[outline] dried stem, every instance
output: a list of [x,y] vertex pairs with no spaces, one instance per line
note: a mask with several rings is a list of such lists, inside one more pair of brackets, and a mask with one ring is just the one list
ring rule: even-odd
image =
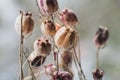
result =
[[98,47],[96,53],[96,70],[99,69],[99,53],[100,47]]
[[20,42],[20,51],[19,55],[20,59],[20,76],[19,80],[23,80],[24,76],[22,67],[23,63],[23,46],[24,42],[23,29],[22,23],[23,19],[23,12],[21,11],[20,10],[21,14],[21,29]]

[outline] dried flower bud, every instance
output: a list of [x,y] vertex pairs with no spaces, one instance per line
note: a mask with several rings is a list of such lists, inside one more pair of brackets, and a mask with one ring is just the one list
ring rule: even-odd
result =
[[38,0],[38,4],[42,15],[49,15],[54,13],[55,12],[59,9],[57,0]]
[[28,13],[25,13],[21,12],[19,16],[16,18],[15,25],[16,32],[19,34],[21,34],[21,17],[23,13],[22,28],[23,26],[23,35],[24,37],[28,37],[32,32],[34,27],[34,22],[32,18],[32,13],[26,12]]
[[75,46],[77,42],[77,32],[76,34],[75,30],[64,27],[61,28],[56,32],[55,37],[55,43],[59,48],[63,48],[68,49],[72,47],[73,47],[73,44]]
[[107,27],[104,27],[100,26],[97,31],[95,35],[95,38],[94,38],[96,46],[99,47],[104,47],[105,44],[108,39],[109,35],[109,31],[108,31]]
[[48,64],[50,65],[44,66],[45,68],[45,72],[49,75],[53,75],[53,74],[56,70],[56,66],[52,64]]
[[41,30],[43,34],[49,36],[47,35],[54,36],[56,32],[61,26],[59,24],[52,22],[54,21],[49,20],[45,20],[41,25]]
[[97,71],[93,72],[93,76],[94,80],[101,80],[103,76],[104,72],[104,71],[100,69],[96,69],[96,70]]
[[73,75],[70,73],[66,71],[58,71],[54,72],[54,75],[52,76],[52,80],[72,80],[73,79]]
[[72,53],[70,51],[64,50],[60,53],[60,61],[59,59],[60,62],[59,63],[61,68],[62,66],[63,70],[66,70],[66,68],[71,67],[72,59]]
[[49,55],[51,51],[51,44],[50,44],[48,39],[42,38],[38,38],[34,43],[33,48],[34,46],[34,50],[38,52],[39,53],[41,54],[39,55],[45,56],[45,57]]
[[28,58],[29,62],[30,61],[32,67],[36,68],[40,67],[45,61],[46,59],[47,58],[41,55],[39,55],[41,54],[35,51],[33,51],[29,57]]
[[73,11],[69,9],[65,9],[59,13],[59,16],[58,16],[62,23],[67,27],[75,27],[75,26],[78,21],[77,17]]

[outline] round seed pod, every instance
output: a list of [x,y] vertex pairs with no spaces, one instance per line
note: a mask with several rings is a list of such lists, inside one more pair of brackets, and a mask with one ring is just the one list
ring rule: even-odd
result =
[[107,28],[108,27],[99,26],[99,27],[95,35],[94,40],[97,47],[104,47],[106,43],[107,39],[108,41],[109,36],[109,32]]
[[45,20],[41,25],[41,30],[44,35],[49,36],[47,35],[52,36],[54,36],[56,32],[61,26],[59,24],[52,22],[54,21],[49,20]]
[[36,51],[33,51],[29,57],[28,56],[28,60],[29,60],[31,65],[33,68],[37,68],[41,66],[45,61],[46,59],[46,57],[41,55],[41,54]]
[[68,49],[76,45],[77,43],[77,32],[76,34],[75,30],[69,28],[63,27],[61,28],[56,32],[55,37],[55,43],[57,46],[57,47],[61,48]]
[[76,24],[78,21],[76,14],[71,10],[69,9],[63,9],[59,14],[58,16],[61,22],[67,27],[72,27],[72,28],[76,26]]
[[66,70],[71,67],[72,59],[72,53],[70,51],[64,50],[60,52],[60,56],[59,60],[60,58],[59,62],[59,66],[63,68],[63,70]]
[[70,73],[66,71],[55,71],[52,77],[52,80],[73,80],[73,75]]
[[34,43],[33,45],[34,49],[36,52],[40,53],[40,55],[45,56],[45,57],[49,55],[51,51],[51,47],[52,49],[50,42],[49,44],[49,40],[45,38],[41,37],[43,38],[38,38]]
[[16,17],[15,26],[16,32],[19,34],[21,34],[21,18],[23,13],[22,25],[23,29],[23,36],[26,37],[27,37],[32,34],[32,33],[34,26],[34,21],[32,17],[32,13],[28,12],[26,13],[20,12],[20,16],[19,14],[17,18]]
[[59,8],[57,0],[38,0],[38,4],[40,9],[41,14],[44,15],[50,15],[56,12]]
[[45,67],[45,70],[46,74],[51,75],[51,77],[56,70],[57,70],[55,65],[51,64],[48,65],[43,67]]

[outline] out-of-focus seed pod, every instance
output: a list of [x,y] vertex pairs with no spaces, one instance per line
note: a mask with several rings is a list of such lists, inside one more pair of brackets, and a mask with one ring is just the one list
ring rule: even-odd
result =
[[54,73],[52,77],[52,80],[73,80],[73,75],[70,73],[66,71],[58,71],[54,72]]
[[99,69],[98,69],[94,72],[93,73],[93,79],[96,80],[101,80],[103,76],[104,72],[103,70]]
[[55,71],[57,70],[55,65],[51,64],[50,64],[46,66],[43,67],[45,67],[45,71],[47,74],[52,76]]
[[29,60],[31,65],[33,68],[37,68],[41,66],[45,61],[46,57],[41,55],[41,54],[36,51],[33,51],[29,57],[28,56],[28,60]]
[[40,9],[41,14],[44,15],[50,15],[56,12],[59,8],[57,0],[38,0],[38,4]]
[[97,47],[104,47],[104,45],[105,45],[107,40],[108,40],[109,35],[109,31],[108,31],[107,27],[105,27],[99,26],[99,27],[95,35],[94,40]]
[[66,71],[67,70],[69,70],[70,66],[71,68],[72,58],[72,53],[70,51],[64,50],[60,52],[60,55],[59,66],[63,68],[62,69]]
[[26,13],[20,12],[20,16],[19,14],[17,18],[16,17],[15,26],[16,32],[19,34],[21,34],[21,18],[23,13],[22,28],[23,26],[23,36],[26,37],[27,37],[32,34],[32,33],[34,26],[34,21],[32,17],[32,13],[28,12]]
[[41,37],[43,38],[39,38],[35,41],[33,46],[35,51],[39,53],[41,54],[39,55],[45,56],[45,57],[49,55],[51,51],[51,43],[49,43],[49,40],[45,38]]
[[67,27],[75,27],[77,22],[78,22],[78,20],[76,14],[71,10],[69,9],[65,9],[61,11],[58,16],[61,22]]
[[72,47],[73,47],[73,44],[75,46],[77,42],[77,34],[75,30],[69,28],[63,27],[61,28],[56,32],[55,37],[55,44],[58,46],[56,47],[68,49]]
[[54,21],[49,20],[45,20],[41,25],[41,30],[44,35],[49,36],[47,35],[52,36],[54,36],[56,32],[61,26],[59,24],[52,22]]

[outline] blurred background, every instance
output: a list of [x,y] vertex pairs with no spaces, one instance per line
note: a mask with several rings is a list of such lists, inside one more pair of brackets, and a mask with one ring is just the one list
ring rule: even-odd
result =
[[[87,78],[87,80],[93,80],[92,77],[92,72],[93,72],[95,68],[96,58],[96,49],[93,40],[94,35],[99,25],[105,26],[109,28],[110,34],[109,41],[108,39],[107,45],[104,49],[100,50],[100,66],[103,70],[104,68],[105,74],[103,80],[119,80],[120,78],[119,74],[120,74],[120,48],[120,22],[120,0],[58,0],[61,11],[64,8],[69,8],[75,11],[75,12],[78,17],[80,22],[77,28],[80,33],[80,37],[81,43],[80,41],[81,46],[82,60],[82,66],[84,71]],[[40,22],[38,16],[38,10],[36,6],[35,0],[0,0],[0,48],[0,80],[17,80],[18,74],[19,60],[18,62],[19,44],[19,36],[15,31],[14,25],[16,17],[19,15],[19,10],[28,11],[29,11],[33,12],[33,16],[35,21],[35,27],[32,35],[26,40],[25,41],[25,46],[29,49],[31,49],[33,43],[40,35],[41,37],[40,26]],[[79,80],[77,76],[75,76],[75,80]],[[44,78],[40,80],[45,80]]]

